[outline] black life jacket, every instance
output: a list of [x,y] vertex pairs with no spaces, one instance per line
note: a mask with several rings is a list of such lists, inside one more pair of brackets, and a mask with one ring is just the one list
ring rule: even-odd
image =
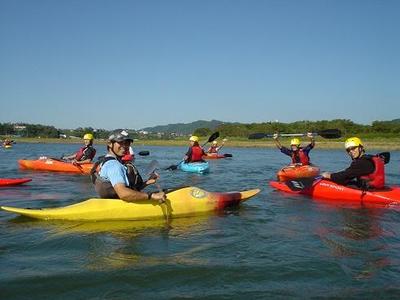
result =
[[[117,194],[110,181],[103,179],[99,174],[102,166],[108,161],[113,160],[118,160],[114,157],[109,156],[107,157],[103,157],[98,160],[93,166],[90,172],[91,179],[93,184],[95,185],[95,189],[98,194],[102,198],[118,199],[119,198]],[[128,187],[134,190],[138,191],[142,190],[145,186],[144,182],[136,167],[130,162],[124,164],[126,167],[126,174],[128,178],[129,183]]]

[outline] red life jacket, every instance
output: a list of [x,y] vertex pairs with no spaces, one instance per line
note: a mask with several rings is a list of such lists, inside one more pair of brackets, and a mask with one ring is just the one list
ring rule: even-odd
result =
[[212,146],[208,149],[208,153],[218,153],[218,146]]
[[[302,148],[301,147],[297,153],[300,159],[300,163],[303,165],[308,165],[310,164],[310,160],[308,155],[304,152]],[[296,160],[296,154],[294,151],[292,154],[292,163],[294,164],[299,163]]]
[[[90,150],[91,146],[85,146],[81,148],[80,148],[78,152],[76,152],[76,154],[75,158],[77,161],[89,159],[93,159],[95,155],[96,152],[94,148],[91,149],[93,149],[93,153],[91,153],[89,152],[89,155],[85,155],[87,151],[91,151]],[[86,157],[83,159],[84,155]]]
[[192,149],[191,158],[189,158],[190,163],[191,162],[202,161],[202,157],[204,153],[203,149],[199,146],[193,146]]
[[364,180],[367,182],[368,186],[374,188],[379,189],[384,188],[385,182],[385,181],[384,160],[380,157],[377,155],[373,155],[375,156],[368,156],[372,161],[374,164],[375,168],[374,172],[368,175],[363,176],[360,178]]

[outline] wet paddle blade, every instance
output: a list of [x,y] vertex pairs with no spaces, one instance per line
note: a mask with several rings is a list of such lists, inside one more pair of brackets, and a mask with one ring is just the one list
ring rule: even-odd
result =
[[382,158],[384,160],[384,164],[386,164],[390,162],[390,152],[381,152],[383,153],[379,153],[378,156]]
[[322,137],[327,139],[331,139],[340,138],[342,135],[341,131],[338,129],[326,129],[328,130],[323,130],[318,132],[317,134]]
[[299,178],[295,180],[291,180],[285,181],[285,184],[293,191],[302,191],[312,187],[313,183],[317,180],[322,179],[322,177],[306,177],[304,178]]
[[260,139],[266,137],[268,137],[268,135],[263,133],[252,133],[254,134],[250,134],[248,137],[248,139]]
[[148,151],[141,151],[137,153],[141,156],[147,156],[151,153]]

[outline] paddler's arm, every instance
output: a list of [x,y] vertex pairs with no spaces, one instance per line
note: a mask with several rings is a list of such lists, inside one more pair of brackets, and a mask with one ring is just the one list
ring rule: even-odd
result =
[[277,148],[281,150],[282,148],[282,146],[279,140],[279,134],[275,133],[273,136],[273,138],[277,147]]
[[307,137],[310,139],[310,143],[309,145],[311,146],[311,150],[313,147],[314,149],[315,143],[314,135],[311,133],[307,133]]
[[82,161],[78,161],[75,159],[71,162],[75,165],[79,165],[89,163],[93,162],[92,161],[91,159],[87,159]]
[[150,200],[163,201],[165,198],[165,193],[163,192],[159,192],[149,193],[138,191],[133,190],[125,186],[126,185],[122,183],[118,183],[113,187],[116,192],[119,198],[120,199],[127,202],[135,202],[146,201]]

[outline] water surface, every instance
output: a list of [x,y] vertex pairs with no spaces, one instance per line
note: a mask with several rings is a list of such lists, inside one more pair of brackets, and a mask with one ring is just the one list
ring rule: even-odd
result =
[[[226,147],[224,152],[233,154],[233,158],[210,161],[211,173],[204,175],[160,170],[162,187],[174,187],[182,185],[194,185],[210,191],[226,191],[261,188],[261,193],[238,208],[232,209],[216,214],[171,220],[169,227],[164,220],[133,222],[59,222],[37,221],[0,211],[0,299],[168,299],[191,298],[225,299],[308,298],[345,298],[380,299],[399,298],[400,270],[400,216],[398,211],[385,209],[348,208],[310,199],[306,197],[286,195],[272,190],[268,185],[268,181],[275,178],[276,171],[290,160],[275,149],[232,148]],[[38,157],[44,155],[58,157],[64,153],[74,152],[78,145],[48,144],[25,144],[21,143],[8,150],[0,149],[1,177],[30,177],[33,181],[23,186],[0,189],[0,205],[37,208],[64,206],[96,196],[88,176],[24,171],[18,170],[17,159]],[[151,147],[137,146],[134,151],[149,150],[150,156],[137,158],[136,164],[143,172],[151,160],[156,159],[162,168],[180,162],[186,147]],[[312,161],[324,170],[334,171],[344,168],[350,163],[343,150],[315,150],[311,153]],[[400,157],[398,152],[392,152],[392,159],[387,168],[389,184],[398,184],[400,180]],[[104,152],[99,145],[98,154]]]

